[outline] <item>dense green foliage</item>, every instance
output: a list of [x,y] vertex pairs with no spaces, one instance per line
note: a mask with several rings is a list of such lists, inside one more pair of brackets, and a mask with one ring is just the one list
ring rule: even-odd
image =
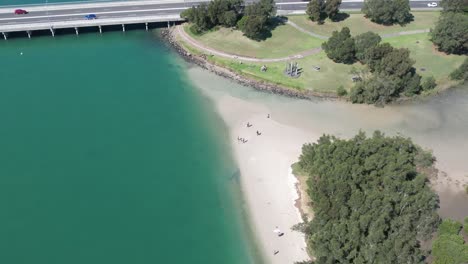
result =
[[331,37],[327,41],[322,44],[322,47],[329,58],[336,62],[343,63],[353,63],[355,59],[354,53],[355,51],[355,47],[354,40],[351,36],[350,31],[348,27],[344,27],[340,32],[336,31],[333,32]]
[[325,3],[324,12],[328,18],[329,17],[332,20],[336,20],[337,17],[339,13],[339,8],[341,4],[342,1],[340,0],[327,0]]
[[380,43],[381,39],[381,38],[377,33],[371,32],[370,31],[365,33],[358,35],[354,38],[355,44],[355,55],[356,59],[362,62],[364,62],[365,59],[368,51],[369,51]]
[[215,26],[219,25],[227,27],[231,27],[235,26],[238,20],[241,16],[243,11],[243,7],[244,3],[243,0],[214,0],[206,4],[204,3],[198,6],[199,7],[195,6],[182,12],[181,17],[186,19],[193,24],[193,28],[195,32],[199,33],[210,29]]
[[400,24],[404,24],[408,23],[412,20],[413,16],[410,12],[409,0],[365,0],[362,12],[372,21],[379,24],[390,25],[396,23]]
[[459,68],[454,71],[450,74],[450,78],[454,80],[461,80],[468,81],[468,57],[467,57]]
[[444,12],[467,12],[468,6],[468,0],[442,0],[440,3],[440,5],[443,9]]
[[238,25],[239,29],[243,32],[246,37],[253,39],[260,39],[264,33],[264,32],[268,30],[268,24],[272,17],[276,15],[276,8],[275,4],[273,0],[261,0],[258,2],[256,2],[246,7],[244,17],[239,21]]
[[412,96],[420,93],[425,87],[427,91],[435,87],[435,80],[428,80],[423,88],[421,85],[421,77],[413,66],[415,61],[410,58],[409,49],[396,49],[387,43],[380,44],[381,38],[378,34],[371,32],[367,32],[359,35],[353,38],[350,34],[349,28],[345,27],[339,32],[335,30],[329,39],[321,45],[329,58],[335,62],[352,64],[356,59],[367,65],[372,73],[370,77],[366,76],[353,87],[351,91],[350,98],[353,103],[382,104],[388,103],[403,94],[406,96]]
[[322,22],[322,18],[323,4],[324,6],[323,0],[311,0],[307,5],[306,13],[308,16],[312,21],[316,21],[320,23]]
[[389,138],[377,131],[370,139],[362,132],[349,140],[344,140],[331,136],[322,136],[317,143],[304,145],[299,161],[299,166],[308,176],[307,184],[314,211],[314,217],[309,223],[307,230],[308,241],[317,263],[423,263],[423,257],[417,239],[428,239],[437,226],[439,220],[436,210],[438,206],[438,198],[428,185],[426,176],[417,172],[416,157],[421,150],[409,139],[398,136]]
[[337,20],[339,13],[339,8],[341,4],[342,0],[310,0],[307,6],[306,13],[312,21],[316,21],[320,24],[323,23],[323,20],[328,17],[333,21]]
[[366,50],[363,55],[363,62],[367,64],[373,75],[369,78],[357,83],[351,90],[350,98],[353,103],[382,104],[390,102],[402,94],[406,96],[412,96],[421,92],[422,88],[420,84],[421,77],[413,66],[415,61],[410,58],[409,54],[409,50],[402,48],[396,49],[386,42],[382,44],[378,44]]
[[268,29],[268,24],[271,18],[276,15],[276,7],[273,0],[261,0],[250,5],[244,8],[244,0],[214,0],[206,4],[204,3],[198,6],[195,6],[182,12],[181,17],[186,19],[193,24],[192,29],[195,33],[200,33],[216,26],[232,27],[237,25],[244,34],[246,36],[253,39],[259,39]]
[[431,39],[433,43],[437,46],[439,50],[447,53],[462,54],[468,54],[468,16],[463,13],[444,12],[439,19],[434,28],[431,32]]
[[464,263],[468,263],[468,245],[464,242],[463,238],[460,233],[462,226],[459,222],[449,219],[444,219],[438,229],[437,238],[433,241],[432,246],[433,264],[443,264]]
[[435,78],[433,76],[429,76],[431,77],[426,78],[422,84],[421,86],[424,91],[428,91],[434,89],[437,85]]

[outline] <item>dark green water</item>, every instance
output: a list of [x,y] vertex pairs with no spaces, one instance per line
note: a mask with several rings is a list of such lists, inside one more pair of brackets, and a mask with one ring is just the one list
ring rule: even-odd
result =
[[246,226],[236,201],[237,184],[233,178],[237,170],[230,157],[228,147],[224,145],[225,131],[222,123],[213,112],[209,103],[184,77],[185,66],[148,32],[136,32],[95,34],[71,35],[54,38],[47,36],[29,39],[12,39],[0,44],[0,264],[105,264],[182,263],[225,264],[252,263],[253,249],[245,233]]

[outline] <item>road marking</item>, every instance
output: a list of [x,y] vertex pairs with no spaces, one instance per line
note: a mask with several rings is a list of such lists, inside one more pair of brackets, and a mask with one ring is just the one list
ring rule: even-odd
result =
[[[186,7],[183,7],[179,8],[171,8],[155,9],[135,10],[114,11],[104,12],[96,12],[95,14],[98,16],[102,14],[112,14],[127,13],[142,12],[163,11],[180,10],[184,10],[188,8]],[[65,17],[69,16],[86,15],[90,14],[89,12],[87,13],[74,13],[57,15],[41,16],[30,16],[11,18],[0,18],[0,21],[9,20],[21,20],[28,19],[41,18],[45,18],[50,17],[48,18],[57,17]]]

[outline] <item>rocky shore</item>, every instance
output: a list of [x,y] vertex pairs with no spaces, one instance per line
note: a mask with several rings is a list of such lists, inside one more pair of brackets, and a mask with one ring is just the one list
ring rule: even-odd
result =
[[229,69],[222,67],[211,62],[207,59],[205,54],[199,55],[192,54],[179,44],[175,37],[175,28],[163,29],[160,34],[161,38],[185,60],[190,63],[194,63],[200,67],[214,73],[219,76],[230,79],[242,85],[251,87],[258,90],[300,99],[308,99],[308,100],[320,98],[321,99],[340,100],[342,99],[335,94],[329,93],[320,93],[309,90],[296,90],[279,85],[274,84],[263,81],[255,80],[246,77],[238,74]]

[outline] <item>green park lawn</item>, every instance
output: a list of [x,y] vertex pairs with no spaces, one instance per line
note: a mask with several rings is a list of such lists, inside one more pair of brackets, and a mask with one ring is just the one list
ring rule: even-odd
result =
[[240,56],[244,56],[260,58],[273,58],[286,57],[290,55],[297,54],[310,49],[316,48],[321,46],[322,40],[314,38],[306,34],[295,29],[289,25],[280,25],[271,31],[271,37],[261,41],[255,41],[246,37],[238,30],[222,27],[217,30],[212,31],[199,35],[195,35],[189,30],[189,26],[185,25],[185,30],[191,37],[204,44],[217,50]]
[[[336,63],[327,58],[326,54],[322,51],[318,53],[296,60],[303,71],[302,75],[296,79],[288,77],[283,73],[287,62],[260,63],[245,62],[241,63],[237,60],[223,58],[215,56],[208,56],[208,60],[217,64],[231,69],[242,75],[258,80],[262,80],[300,90],[306,89],[323,93],[335,93],[338,87],[342,86],[349,91],[353,85],[351,70],[355,68],[360,69],[366,67],[358,63],[348,65]],[[244,37],[240,31],[223,28],[200,35],[191,34],[187,24],[184,29],[194,38],[209,47],[235,55],[262,58],[276,58],[290,56],[312,48],[320,47],[323,40],[308,35],[288,25],[281,25],[272,30],[272,36],[263,41],[254,41]],[[395,47],[407,48],[411,51],[410,56],[416,61],[415,66],[417,70],[423,77],[434,76],[439,85],[437,90],[449,87],[453,83],[447,76],[463,62],[464,57],[456,55],[447,55],[437,51],[430,41],[428,32],[410,35],[403,35],[386,38],[381,42],[388,42]],[[404,27],[398,26],[381,26],[364,19],[362,14],[352,14],[345,21],[332,23],[327,21],[324,25],[309,24],[304,16],[293,16],[288,18],[302,27],[313,25],[313,31],[319,34],[330,35],[333,30],[339,29],[343,26],[349,26],[354,34],[365,32],[369,30],[384,34],[394,33],[413,30],[430,28],[438,17],[438,12],[413,12],[416,20]],[[181,41],[184,46],[194,54],[202,53],[195,48]],[[260,71],[260,67],[265,64],[269,69],[265,72]],[[313,66],[319,66],[321,71],[314,71]]]
[[[363,66],[358,63],[351,65],[339,64],[334,62],[327,58],[326,53],[322,52],[301,59],[295,60],[304,73],[298,78],[292,78],[288,77],[283,73],[286,67],[287,62],[259,63],[245,62],[241,63],[238,61],[215,56],[207,56],[208,60],[220,66],[226,67],[240,74],[257,80],[266,81],[296,89],[302,90],[307,89],[315,92],[330,93],[334,93],[337,87],[341,85],[348,90],[352,87],[352,83],[350,71],[353,67],[362,68]],[[192,54],[201,54],[200,51],[181,40],[179,40]],[[262,72],[260,69],[263,64],[269,68],[266,72]],[[319,72],[312,69],[315,65],[321,68]]]
[[387,26],[380,25],[372,22],[368,19],[365,18],[363,14],[350,14],[350,16],[344,20],[339,22],[333,22],[327,19],[323,25],[319,25],[315,22],[310,21],[307,16],[303,15],[293,16],[289,16],[288,19],[304,29],[324,36],[331,36],[333,31],[338,31],[345,27],[349,27],[352,35],[360,34],[368,31],[372,31],[381,34],[381,35],[395,33],[403,31],[408,31],[426,29],[432,28],[439,16],[439,12],[411,12],[414,16],[414,21],[404,26],[397,25]]
[[[415,67],[420,75],[425,77],[433,75],[439,83],[445,83],[449,81],[448,77],[450,73],[461,65],[465,57],[461,55],[450,55],[437,51],[433,44],[429,39],[429,33],[422,33],[420,34],[408,35],[395,37],[384,39],[384,42],[388,42],[393,46],[399,48],[408,48],[410,51],[410,57],[415,60]],[[424,71],[420,69],[424,67]]]

